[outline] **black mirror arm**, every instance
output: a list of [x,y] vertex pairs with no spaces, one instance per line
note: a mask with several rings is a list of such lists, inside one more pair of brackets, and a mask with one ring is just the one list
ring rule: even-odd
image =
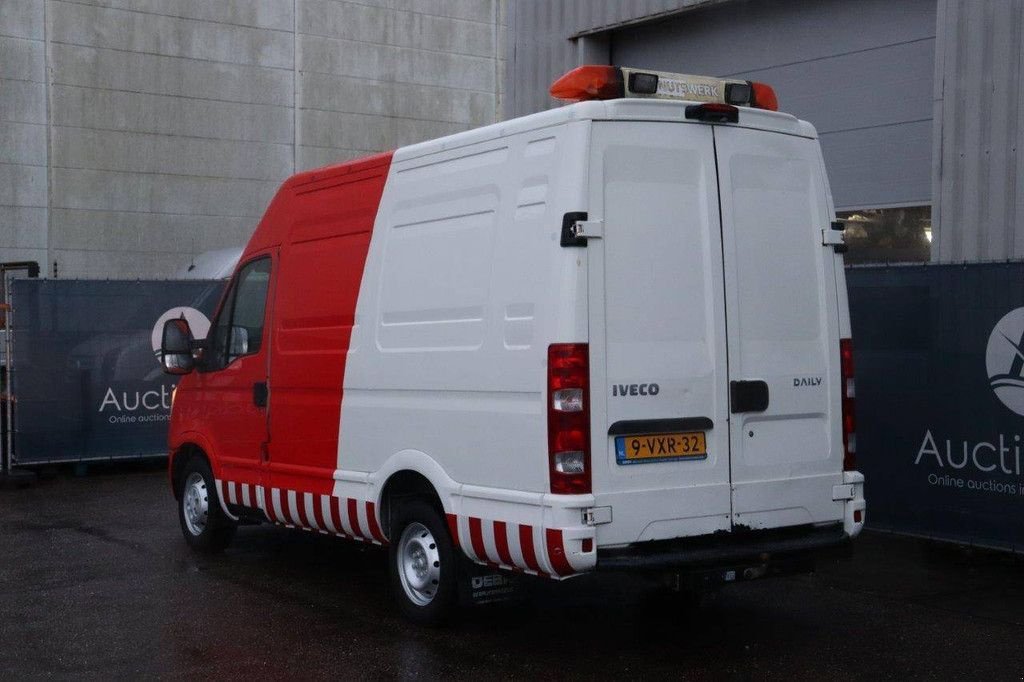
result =
[[206,360],[209,353],[207,353],[209,346],[207,339],[192,339],[190,346],[195,366],[200,369],[205,369],[207,364]]

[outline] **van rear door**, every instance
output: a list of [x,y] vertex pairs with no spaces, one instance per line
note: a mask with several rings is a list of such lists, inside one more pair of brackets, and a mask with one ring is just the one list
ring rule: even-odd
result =
[[599,546],[708,534],[730,530],[729,438],[723,262],[712,126],[668,122],[596,121],[592,130],[589,218],[599,224],[604,237],[590,240],[583,254],[587,261],[591,363],[592,477],[596,505],[609,512],[597,530]]
[[718,166],[724,261],[731,410],[730,436],[733,527],[766,528],[841,520],[843,507],[832,499],[833,485],[842,483],[842,457],[838,298],[832,248],[823,244],[822,230],[829,230],[831,217],[823,168],[817,140],[788,134],[728,126],[713,126]]
[[[599,546],[841,520],[843,504],[833,501],[833,485],[842,483],[842,445],[839,390],[838,297],[832,248],[823,245],[822,230],[831,227],[826,183],[817,140],[785,133],[723,125],[618,120],[593,122],[588,233],[601,234],[586,246],[591,360],[592,474]],[[668,438],[693,438],[670,454]]]

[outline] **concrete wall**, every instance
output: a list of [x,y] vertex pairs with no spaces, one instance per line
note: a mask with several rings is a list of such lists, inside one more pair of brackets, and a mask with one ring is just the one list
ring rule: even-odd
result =
[[2,0],[0,14],[0,261],[38,259],[47,273],[67,277],[166,276],[188,263],[193,253],[243,244],[279,183],[294,172],[490,123],[499,118],[505,45],[505,0],[231,0]]
[[1024,38],[1024,3],[1019,0],[939,0],[934,95],[935,146],[933,156],[933,259],[942,261],[1024,259]]
[[0,261],[36,260],[45,263],[47,244],[47,140],[48,130],[46,124],[47,102],[43,6],[38,0],[3,0],[0,4]]

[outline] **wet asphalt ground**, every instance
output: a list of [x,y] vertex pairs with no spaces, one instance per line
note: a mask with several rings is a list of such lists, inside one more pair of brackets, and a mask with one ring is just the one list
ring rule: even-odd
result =
[[1022,679],[1024,675],[1024,561],[1014,557],[933,545],[922,541],[868,533],[858,541],[854,559],[826,562],[816,574],[731,585],[691,609],[650,584],[613,575],[576,579],[560,585],[538,584],[523,603],[475,608],[449,629],[427,630],[407,624],[389,607],[384,552],[330,538],[265,526],[242,528],[229,551],[213,559],[193,555],[182,540],[165,475],[154,467],[120,467],[77,478],[65,473],[22,489],[0,490],[0,678],[166,678],[371,679],[615,678],[620,679],[842,679],[917,678]]

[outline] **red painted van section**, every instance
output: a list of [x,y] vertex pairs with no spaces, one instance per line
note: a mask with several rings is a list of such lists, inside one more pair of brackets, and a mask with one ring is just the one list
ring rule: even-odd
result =
[[284,219],[258,238],[281,242],[272,315],[273,333],[270,350],[270,431],[268,472],[263,481],[273,487],[329,495],[333,489],[333,475],[338,465],[338,441],[345,368],[357,301],[372,232],[391,161],[391,153],[298,175],[287,183],[288,195],[280,215]]
[[[269,351],[266,368],[269,390],[267,459],[261,461],[260,451],[252,452],[254,467],[250,472],[233,472],[230,479],[247,484],[324,495],[333,493],[333,475],[338,465],[338,442],[344,375],[357,301],[372,232],[392,159],[392,152],[302,173],[286,180],[272,200],[239,261],[244,265],[254,254],[271,253],[275,258],[266,310],[264,339]],[[191,374],[180,382],[169,435],[172,453],[207,431],[223,432],[225,423],[209,424],[210,415],[197,414],[193,404],[198,374]],[[223,478],[221,454],[210,440],[195,443],[206,450],[216,477]],[[237,389],[251,392],[253,379],[247,377]],[[233,374],[223,369],[215,375],[230,382]]]

